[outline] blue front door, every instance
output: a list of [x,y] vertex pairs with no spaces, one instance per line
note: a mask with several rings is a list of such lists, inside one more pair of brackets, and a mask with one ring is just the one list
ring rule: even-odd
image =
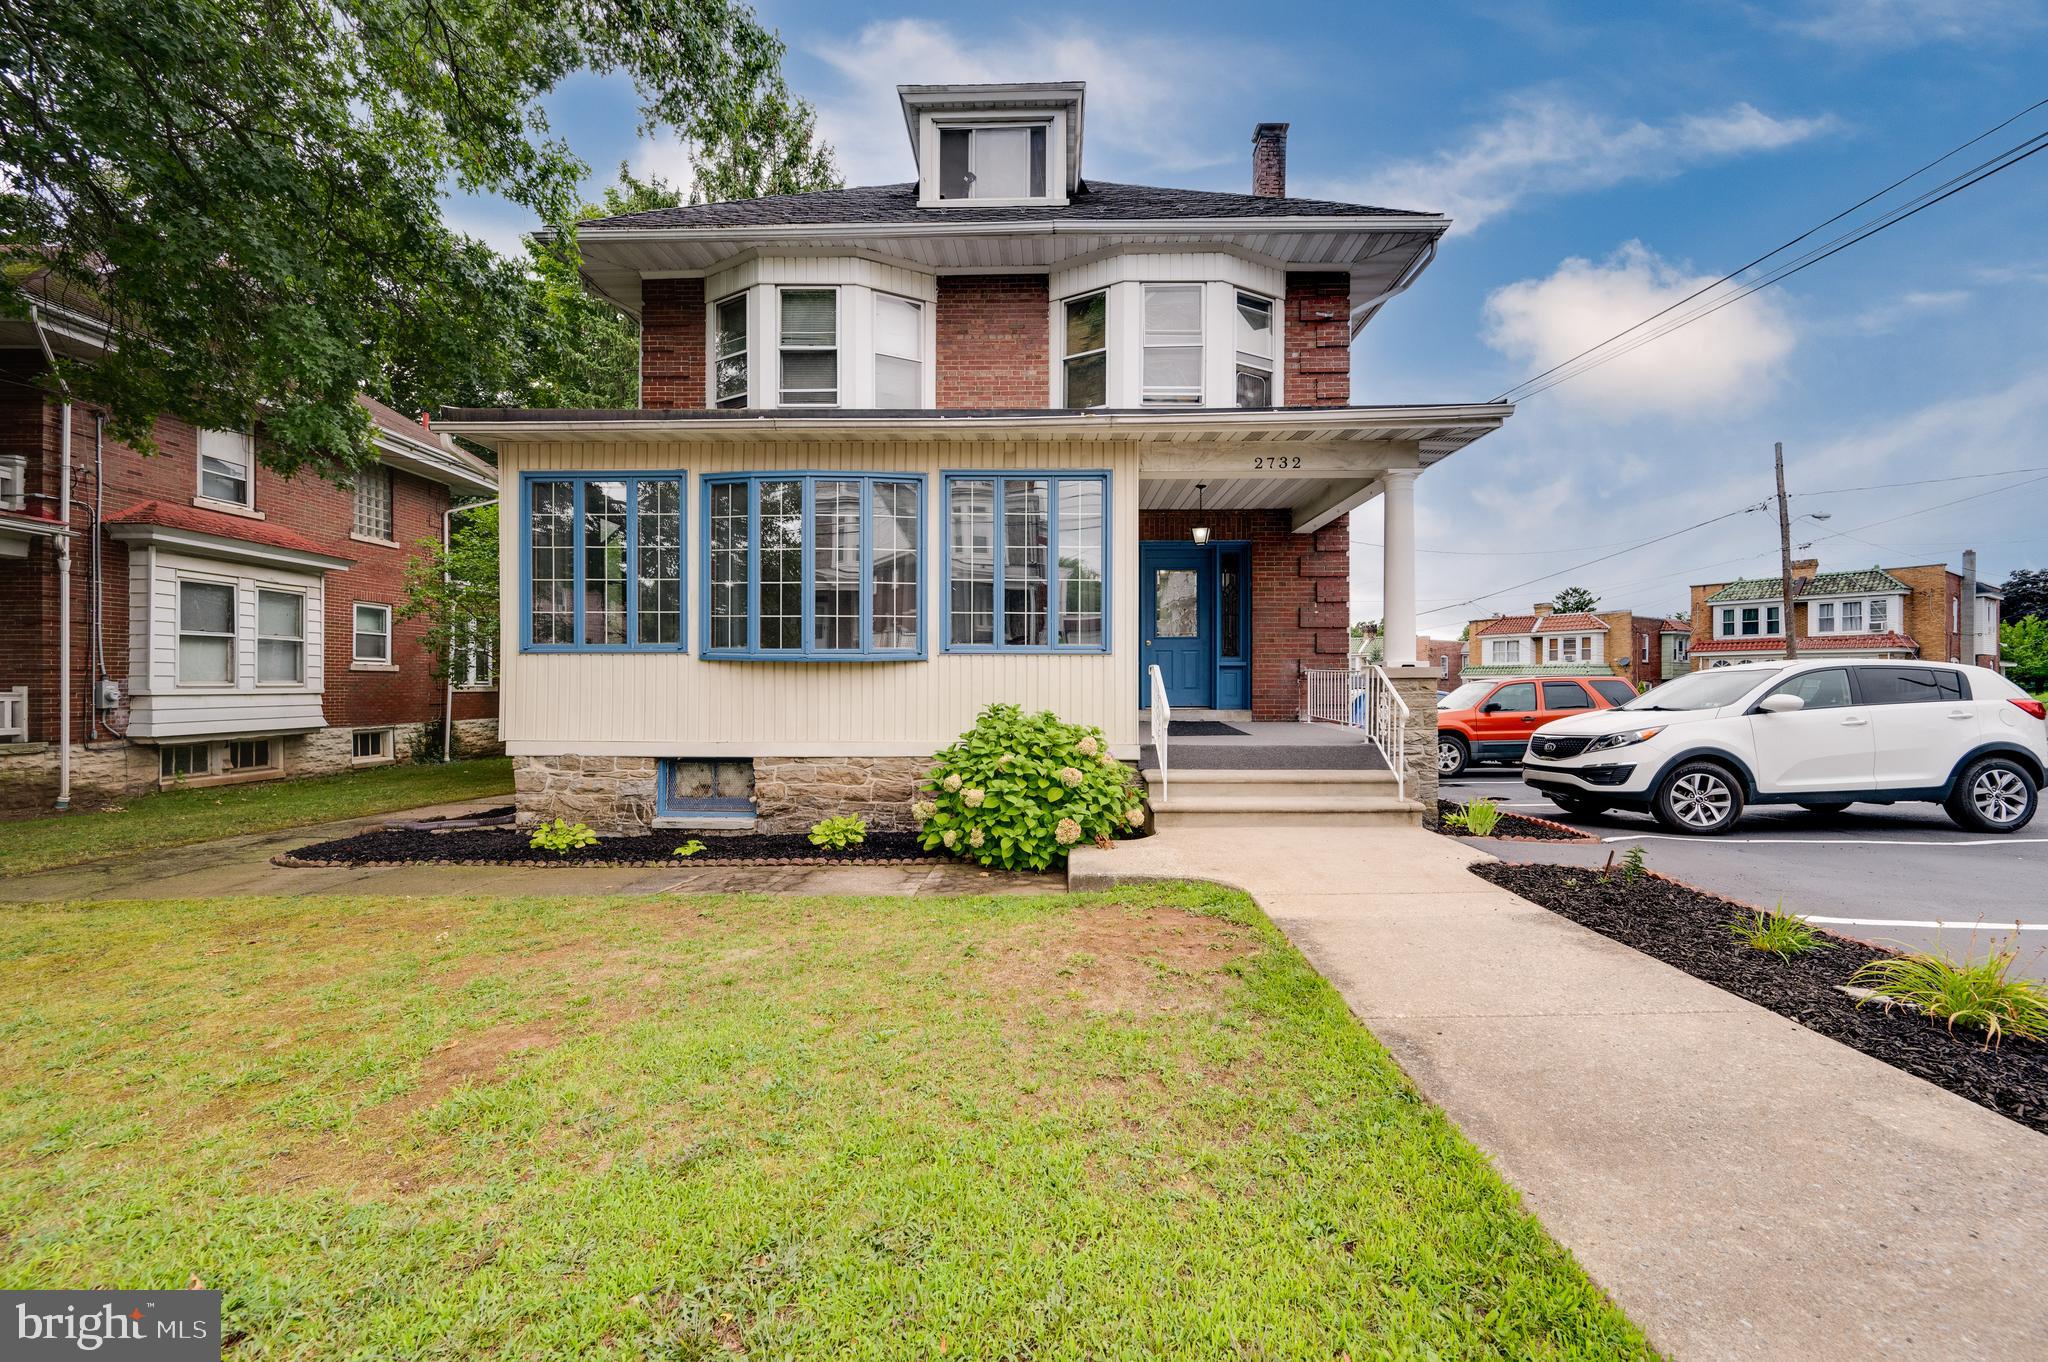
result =
[[1140,603],[1140,707],[1149,708],[1151,698],[1149,668],[1155,664],[1161,669],[1170,705],[1213,708],[1216,669],[1215,604],[1215,555],[1209,547],[1183,542],[1149,542],[1141,544]]

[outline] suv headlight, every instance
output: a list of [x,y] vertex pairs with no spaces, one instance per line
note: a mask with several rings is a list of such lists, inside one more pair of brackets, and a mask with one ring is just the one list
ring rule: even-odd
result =
[[1590,753],[1615,749],[1647,741],[1662,732],[1662,725],[1607,735],[1595,739],[1583,750]]

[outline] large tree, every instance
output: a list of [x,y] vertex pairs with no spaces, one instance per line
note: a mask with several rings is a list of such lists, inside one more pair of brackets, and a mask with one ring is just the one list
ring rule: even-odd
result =
[[573,221],[585,166],[549,128],[539,100],[576,71],[626,74],[639,93],[642,129],[671,128],[703,156],[697,191],[718,196],[795,190],[835,183],[829,156],[814,142],[812,110],[784,85],[781,43],[741,0],[337,0],[302,7],[268,0],[0,0],[0,239],[12,253],[0,307],[20,315],[32,301],[22,282],[105,315],[121,340],[110,356],[62,375],[79,398],[111,408],[117,437],[144,442],[152,420],[167,413],[209,428],[263,423],[265,459],[282,470],[340,471],[368,457],[368,426],[353,397],[366,390],[402,408],[584,398],[618,368],[584,354],[577,328],[601,326],[560,274],[566,240],[533,262],[509,261],[443,225],[439,203],[446,189],[496,193],[557,228]]
[[2036,569],[2018,569],[2011,574],[2002,586],[2003,598],[2001,613],[2006,619],[2033,618],[2048,619],[2048,570]]
[[1596,608],[1600,598],[1585,588],[1573,586],[1564,588],[1556,593],[1553,604],[1558,613],[1565,614],[1590,612]]

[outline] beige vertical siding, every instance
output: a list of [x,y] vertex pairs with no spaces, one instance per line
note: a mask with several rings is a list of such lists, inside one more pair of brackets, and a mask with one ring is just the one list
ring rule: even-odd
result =
[[[1119,755],[1135,756],[1138,739],[1137,587],[1138,513],[1136,447],[1122,442],[905,441],[899,444],[795,442],[768,438],[754,442],[504,444],[500,452],[506,507],[502,561],[505,632],[501,654],[501,731],[512,754],[755,755],[855,754],[918,755],[934,751],[965,729],[982,706],[999,700],[1053,710],[1069,720],[1100,726]],[[767,662],[701,660],[702,475],[786,470],[923,473],[927,477],[923,593],[929,656],[920,662]],[[1068,654],[948,654],[943,651],[941,474],[961,469],[1110,469],[1110,652]],[[687,654],[521,653],[518,491],[523,471],[680,471],[687,474]]]

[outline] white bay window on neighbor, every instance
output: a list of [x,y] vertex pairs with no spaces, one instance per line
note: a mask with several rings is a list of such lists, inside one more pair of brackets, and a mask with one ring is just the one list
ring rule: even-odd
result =
[[923,479],[914,474],[817,473],[720,475],[704,478],[705,657],[736,660],[804,660],[907,659],[924,655],[922,612]]
[[197,580],[181,580],[178,586],[177,680],[180,686],[224,686],[233,684],[236,631],[236,591],[232,584]]
[[304,681],[305,623],[305,596],[301,593],[260,588],[257,594],[257,680],[260,685],[298,685]]
[[1093,473],[950,474],[945,478],[947,650],[1100,651],[1106,650],[1107,476]]
[[657,474],[528,475],[525,481],[523,580],[526,593],[523,647],[531,651],[629,650],[680,651],[685,647],[683,600],[683,473],[665,472]]

